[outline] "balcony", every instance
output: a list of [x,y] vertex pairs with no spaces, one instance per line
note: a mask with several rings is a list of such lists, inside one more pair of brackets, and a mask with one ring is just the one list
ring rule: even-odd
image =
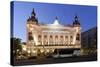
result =
[[53,45],[38,45],[30,48],[49,48],[47,49],[51,48],[55,49],[59,49],[72,48],[81,48],[81,45],[77,44],[71,45],[73,44],[68,45],[64,44],[60,45],[55,45],[57,44]]

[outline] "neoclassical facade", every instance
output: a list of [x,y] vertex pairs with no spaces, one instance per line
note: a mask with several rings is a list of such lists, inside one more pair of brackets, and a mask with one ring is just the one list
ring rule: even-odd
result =
[[34,8],[33,10],[30,17],[27,19],[26,27],[27,31],[27,51],[31,53],[33,52],[34,55],[34,52],[37,56],[36,52],[37,54],[39,50],[40,52],[40,53],[48,51],[49,52],[54,52],[55,49],[60,49],[67,48],[65,49],[70,48],[81,48],[81,29],[79,21],[77,16],[74,17],[74,19],[73,24],[69,25],[64,25],[60,24],[57,17],[55,19],[53,23],[54,24],[45,24],[39,23],[37,18],[36,17],[36,13],[35,15]]

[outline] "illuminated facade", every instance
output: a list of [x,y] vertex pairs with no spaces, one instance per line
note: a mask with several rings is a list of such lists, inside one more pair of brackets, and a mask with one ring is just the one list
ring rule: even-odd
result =
[[61,25],[59,22],[57,16],[55,19],[53,23],[54,24],[43,24],[39,23],[37,18],[36,17],[36,13],[35,15],[34,8],[31,14],[31,18],[30,16],[27,20],[26,26],[27,30],[27,49],[28,53],[32,53],[34,55],[38,55],[38,53],[49,53],[47,52],[51,53],[49,52],[53,53],[55,49],[60,49],[67,48],[65,49],[70,48],[81,48],[81,35],[80,35],[81,33],[80,28],[81,30],[80,26],[80,22],[79,24],[78,17],[76,16],[75,15],[74,20],[72,25]]

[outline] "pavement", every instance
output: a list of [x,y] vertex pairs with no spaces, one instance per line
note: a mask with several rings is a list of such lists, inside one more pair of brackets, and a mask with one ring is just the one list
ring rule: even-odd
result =
[[50,58],[44,58],[30,59],[16,60],[15,60],[13,65],[16,66],[29,65],[35,65],[40,64],[38,65],[43,64],[48,64],[61,63],[65,63],[78,62],[92,61],[96,61],[97,59],[97,55],[85,55],[87,56],[83,55],[85,56],[78,56],[64,57],[52,58],[48,57]]

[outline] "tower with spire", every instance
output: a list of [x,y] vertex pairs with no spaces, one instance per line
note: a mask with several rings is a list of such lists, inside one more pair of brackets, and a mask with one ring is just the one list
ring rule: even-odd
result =
[[27,25],[26,23],[27,27],[27,42],[33,41],[34,43],[33,31],[32,33],[33,29],[33,25],[38,25],[38,19],[36,18],[36,14],[34,10],[34,7],[31,13],[31,15],[27,20]]
[[78,27],[80,27],[80,23],[77,15],[75,15],[73,23],[73,26]]
[[75,15],[73,23],[73,27],[76,27],[77,29],[76,41],[80,43],[81,39],[81,29],[79,20],[77,15]]
[[36,18],[36,14],[34,10],[34,7],[32,13],[31,11],[31,16],[27,19],[27,23],[31,23],[30,22],[34,24],[38,24],[38,19]]

